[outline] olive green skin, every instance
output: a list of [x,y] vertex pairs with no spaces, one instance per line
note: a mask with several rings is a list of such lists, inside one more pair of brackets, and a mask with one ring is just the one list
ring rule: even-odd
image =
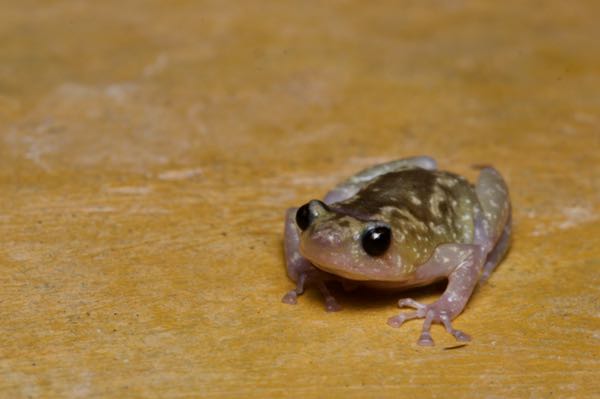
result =
[[392,230],[393,244],[397,249],[407,272],[411,272],[430,258],[437,246],[446,243],[472,243],[474,235],[474,215],[481,211],[474,187],[464,178],[449,172],[416,168],[389,173],[379,177],[348,200],[332,205],[331,210],[338,215],[340,224],[348,223],[344,216],[350,216],[363,221],[379,220],[386,223]]

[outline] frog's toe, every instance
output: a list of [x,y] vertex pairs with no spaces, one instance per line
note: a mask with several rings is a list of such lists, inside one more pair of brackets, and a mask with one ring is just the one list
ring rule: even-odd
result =
[[391,327],[398,328],[406,321],[417,318],[421,318],[425,315],[422,312],[426,309],[426,305],[420,303],[411,298],[403,298],[398,301],[398,307],[402,308],[407,306],[416,310],[416,312],[402,313],[396,316],[390,317],[387,322]]
[[336,312],[342,310],[342,307],[333,296],[330,296],[325,298],[325,308],[327,312]]
[[336,312],[341,310],[342,308],[335,298],[330,292],[325,283],[324,280],[317,280],[316,283],[319,290],[323,296],[325,303],[325,310],[328,312]]
[[298,295],[296,291],[297,290],[292,290],[288,292],[283,296],[281,301],[284,303],[288,304],[293,305],[297,304],[297,299]]
[[411,298],[403,298],[398,301],[398,307],[402,308],[405,307],[409,307],[417,310],[421,310],[426,309],[427,305],[420,303],[416,301]]
[[387,320],[387,324],[395,328],[399,328],[405,321],[417,318],[419,317],[416,312],[412,312],[410,313],[406,313],[391,317]]
[[469,341],[471,339],[469,335],[459,330],[453,329],[451,322],[451,318],[446,310],[440,310],[435,304],[427,306],[421,334],[417,343],[422,346],[433,346],[434,342],[430,333],[431,325],[435,322],[443,324],[447,332],[453,335],[455,339],[462,342]]
[[431,335],[430,332],[422,332],[417,343],[418,345],[423,346],[434,346],[435,344]]
[[417,342],[419,346],[434,346],[434,341],[430,332],[431,326],[434,322],[443,324],[447,332],[454,336],[457,341],[465,342],[472,340],[469,335],[452,327],[451,318],[449,314],[446,310],[441,310],[435,304],[429,305],[425,305],[408,298],[399,300],[399,307],[410,307],[416,309],[416,312],[402,313],[388,319],[387,324],[396,328],[401,326],[405,321],[418,318],[424,319],[421,333]]
[[454,330],[450,333],[454,336],[457,341],[466,342],[471,341],[471,336],[459,330]]
[[457,341],[466,342],[470,341],[471,339],[470,335],[467,334],[462,331],[453,328],[452,325],[450,317],[446,314],[445,313],[440,316],[440,320],[441,320],[447,332],[453,335]]

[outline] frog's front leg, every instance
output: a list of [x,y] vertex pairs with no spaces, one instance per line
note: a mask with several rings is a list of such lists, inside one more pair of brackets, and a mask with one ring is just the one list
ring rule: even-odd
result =
[[312,265],[307,259],[303,257],[299,251],[299,245],[300,239],[299,230],[296,224],[295,217],[298,208],[291,208],[286,211],[286,216],[284,236],[284,249],[288,275],[296,284],[296,288],[283,295],[282,302],[290,304],[296,304],[298,295],[303,293],[306,284],[315,284],[324,297],[325,301],[325,306],[327,311],[339,311],[341,307],[329,291],[325,283],[327,281],[333,279],[333,276],[319,270]]
[[477,245],[467,244],[446,244],[437,248],[431,259],[417,270],[415,278],[417,281],[430,282],[444,277],[448,277],[448,285],[442,296],[434,304],[427,305],[419,303],[409,298],[401,299],[398,303],[400,308],[406,306],[414,308],[416,312],[402,313],[389,319],[387,323],[393,327],[399,327],[407,320],[418,318],[424,318],[422,332],[418,341],[419,345],[430,346],[435,345],[430,332],[431,323],[440,323],[444,325],[447,331],[460,341],[469,341],[471,337],[463,332],[453,328],[451,321],[462,312],[476,285],[485,259],[485,254],[483,248]]

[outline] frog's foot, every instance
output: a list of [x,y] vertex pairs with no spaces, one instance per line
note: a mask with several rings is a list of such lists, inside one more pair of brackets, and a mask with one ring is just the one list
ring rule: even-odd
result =
[[281,301],[284,303],[292,305],[296,305],[297,303],[297,299],[299,294],[297,293],[296,289],[295,289],[288,292],[283,296]]
[[397,328],[401,326],[405,321],[418,318],[424,318],[424,321],[421,334],[417,342],[420,346],[433,346],[434,342],[430,333],[431,326],[434,322],[443,324],[447,332],[453,335],[459,341],[470,341],[471,337],[465,333],[452,327],[450,312],[444,309],[439,302],[430,305],[426,305],[415,301],[409,298],[405,298],[398,301],[399,307],[410,307],[415,309],[415,312],[403,313],[388,319],[388,324],[393,327]]
[[[328,289],[323,279],[317,277],[314,279],[314,283],[317,287],[323,296],[325,301],[325,308],[327,312],[333,312],[341,310],[342,308]],[[297,299],[299,295],[303,294],[304,290],[304,286],[307,280],[307,274],[301,274],[298,279],[296,288],[286,293],[282,298],[282,302],[287,304],[291,304],[293,305],[297,304]]]
[[331,294],[323,280],[317,280],[316,284],[323,297],[325,301],[325,308],[327,312],[333,312],[340,311],[342,308],[337,301],[333,295]]
[[282,302],[288,304],[294,305],[297,304],[297,299],[299,295],[303,294],[304,290],[304,286],[306,282],[307,272],[299,273],[298,279],[296,283],[296,288],[286,293],[282,298]]

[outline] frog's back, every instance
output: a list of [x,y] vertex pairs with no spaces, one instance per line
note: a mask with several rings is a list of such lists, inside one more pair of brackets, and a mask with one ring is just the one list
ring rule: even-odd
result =
[[446,243],[469,243],[473,242],[475,208],[479,206],[474,189],[466,179],[450,172],[412,168],[388,173],[377,177],[354,196],[345,201],[332,205],[338,212],[350,215],[362,220],[379,220],[388,223],[392,229],[394,239],[401,250],[403,259],[407,264],[416,266],[422,264],[431,256],[438,245]]

